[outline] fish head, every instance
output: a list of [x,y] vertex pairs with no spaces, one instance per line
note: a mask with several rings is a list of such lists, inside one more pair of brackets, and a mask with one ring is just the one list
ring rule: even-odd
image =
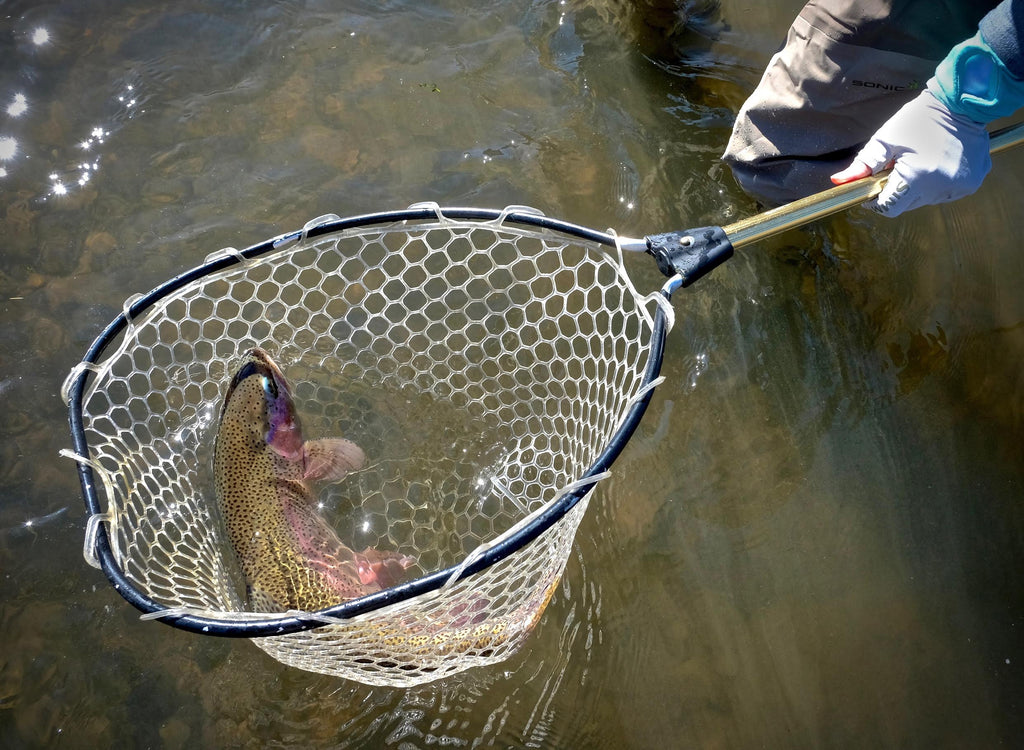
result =
[[229,414],[233,420],[245,419],[251,429],[260,433],[262,440],[277,454],[290,461],[302,460],[303,454],[303,436],[288,384],[281,370],[264,350],[255,348],[246,353],[245,358],[232,380],[225,398],[222,422]]

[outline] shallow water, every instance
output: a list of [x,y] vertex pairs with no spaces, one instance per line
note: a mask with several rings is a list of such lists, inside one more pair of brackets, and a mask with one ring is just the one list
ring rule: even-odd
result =
[[[129,294],[149,289],[226,245],[245,247],[329,212],[348,215],[432,200],[449,205],[527,204],[579,224],[635,235],[728,221],[755,211],[718,161],[733,116],[800,4],[722,2],[719,20],[697,22],[670,42],[613,1],[470,3],[431,3],[266,3],[256,9],[230,2],[0,4],[0,405],[0,735],[8,746],[462,746],[625,747],[1012,746],[1024,728],[1024,379],[1024,260],[1019,239],[1024,152],[1004,154],[978,196],[890,221],[856,211],[744,251],[696,287],[677,296],[662,385],[636,437],[589,508],[560,589],[525,648],[508,662],[412,690],[370,688],[282,667],[249,643],[188,635],[139,617],[81,556],[85,516],[73,463],[56,455],[69,441],[59,383]],[[641,290],[662,283],[648,258],[634,258],[629,269]]]

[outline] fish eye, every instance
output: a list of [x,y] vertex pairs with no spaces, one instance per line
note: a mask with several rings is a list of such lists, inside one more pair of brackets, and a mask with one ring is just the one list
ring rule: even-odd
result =
[[276,399],[278,396],[278,390],[277,385],[272,378],[264,375],[262,379],[263,390],[269,399]]

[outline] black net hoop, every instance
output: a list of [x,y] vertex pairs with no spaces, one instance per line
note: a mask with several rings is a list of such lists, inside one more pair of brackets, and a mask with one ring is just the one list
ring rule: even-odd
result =
[[[203,264],[126,303],[64,382],[75,458],[89,518],[84,555],[144,617],[197,633],[249,638],[284,663],[373,684],[411,685],[508,657],[529,634],[557,586],[587,502],[636,429],[658,381],[666,332],[671,326],[670,287],[641,298],[626,275],[616,235],[572,225],[521,207],[497,210],[422,206],[349,218],[320,217],[301,229],[247,248],[214,252]],[[317,612],[259,613],[247,610],[214,501],[210,470],[217,407],[241,353],[256,345],[272,351],[295,386],[296,402],[306,424],[326,435],[338,425],[367,451],[370,467],[344,481],[349,493],[329,496],[340,530],[364,543],[416,559],[406,582]],[[444,449],[416,444],[392,404],[404,399],[426,425],[435,408],[465,420],[465,429],[444,435]]]

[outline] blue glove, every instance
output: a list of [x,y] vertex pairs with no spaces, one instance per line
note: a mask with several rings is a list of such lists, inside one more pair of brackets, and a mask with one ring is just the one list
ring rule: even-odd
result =
[[977,191],[991,167],[988,135],[983,124],[1013,112],[1024,105],[1024,81],[1014,78],[979,34],[954,48],[938,67],[927,89],[893,115],[866,144],[850,167],[832,176],[832,182],[839,184],[863,177],[891,166],[893,171],[878,197],[865,205],[886,216],[894,217],[919,206],[956,200]]

